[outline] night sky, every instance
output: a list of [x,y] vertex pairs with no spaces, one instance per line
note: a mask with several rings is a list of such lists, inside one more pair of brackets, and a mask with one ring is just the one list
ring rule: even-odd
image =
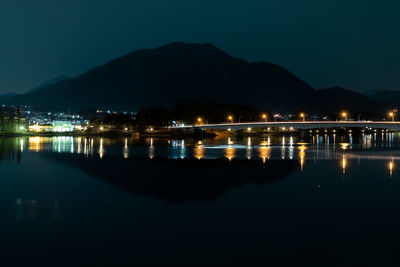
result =
[[262,0],[258,1],[216,0],[191,1],[187,0],[64,0],[1,0],[0,8],[0,93],[12,91],[23,92],[49,79],[62,75],[74,75],[119,56],[140,48],[152,48],[174,41],[212,43],[234,56],[251,61],[263,60],[283,66],[314,87],[321,88],[337,85],[356,90],[381,89],[400,90],[400,49],[399,20],[400,1],[345,0]]

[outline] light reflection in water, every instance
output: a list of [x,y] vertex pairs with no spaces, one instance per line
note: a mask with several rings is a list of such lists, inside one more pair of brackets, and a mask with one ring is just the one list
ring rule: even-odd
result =
[[285,136],[282,137],[281,148],[281,159],[285,159]]
[[266,142],[264,139],[260,144],[262,146],[269,146],[270,144],[270,137],[268,137]]
[[231,161],[231,159],[235,157],[236,149],[234,147],[228,146],[229,147],[225,148],[225,157]]
[[93,152],[94,148],[93,150],[94,146],[94,142],[92,138],[91,140],[90,147],[90,154],[93,158],[93,156],[94,150]]
[[78,146],[77,153],[80,154],[81,152],[81,137],[79,137],[77,138]]
[[252,148],[251,139],[252,138],[248,137],[247,145],[246,154],[246,158],[250,160],[252,156]]
[[104,147],[103,144],[103,138],[100,139],[99,151],[98,151],[100,159],[102,159],[105,153]]
[[186,157],[185,141],[183,139],[181,142],[180,158],[182,159]]
[[[300,164],[300,169],[303,171],[306,159],[306,149],[308,158],[317,159],[320,152],[320,158],[328,160],[334,159],[339,161],[342,174],[348,173],[348,166],[354,158],[359,162],[363,160],[379,160],[383,161],[382,168],[386,170],[386,174],[392,176],[395,166],[395,160],[400,160],[400,153],[392,149],[390,155],[384,150],[363,151],[373,146],[375,134],[362,133],[364,134],[351,137],[351,134],[344,135],[341,143],[336,147],[328,144],[331,140],[335,143],[335,135],[324,135],[317,138],[317,144],[322,140],[325,144],[324,149],[318,149],[316,144],[310,146],[306,143],[294,143],[296,137],[290,136],[277,136],[272,139],[274,143],[281,146],[275,147],[270,147],[271,141],[269,137],[260,142],[260,146],[254,146],[254,142],[259,139],[255,137],[247,137],[236,144],[234,137],[229,137],[227,141],[227,146],[219,147],[221,143],[214,143],[211,140],[209,145],[203,146],[204,141],[199,141],[199,145],[196,145],[193,151],[193,157],[199,159],[203,159],[215,144],[217,150],[212,150],[208,156],[215,158],[223,156],[231,161],[233,158],[240,157],[250,159],[254,157],[259,157],[264,163],[271,158],[287,158],[299,160]],[[16,150],[22,152],[26,149],[30,152],[39,152],[43,150],[64,153],[84,153],[87,157],[90,153],[93,157],[93,146],[95,147],[94,154],[98,151],[100,159],[105,157],[106,147],[117,143],[122,151],[123,158],[129,158],[129,152],[131,139],[127,138],[116,139],[102,138],[92,138],[61,136],[55,137],[38,137],[18,138],[14,139]],[[384,136],[384,142],[380,143],[381,138],[378,136],[378,148],[395,147],[398,145],[398,136],[391,133],[379,133],[379,135]],[[188,151],[183,140],[170,140],[170,145],[174,147],[175,157],[185,158]],[[149,138],[144,140],[148,147],[148,154],[149,158],[154,158],[155,154],[154,138]],[[193,140],[188,142],[193,145]],[[334,151],[339,148],[342,151]],[[361,151],[356,148],[364,148]],[[296,156],[296,149],[299,149]],[[351,145],[351,141],[356,142]],[[395,144],[393,140],[395,136]]]
[[124,143],[123,154],[123,158],[127,159],[129,157],[129,153],[128,140],[129,139],[125,138]]
[[194,157],[200,160],[201,159],[204,157],[204,146],[201,144],[199,144],[195,147],[194,152]]
[[87,138],[85,138],[84,141],[84,147],[83,152],[86,156],[87,154]]
[[265,163],[267,159],[271,158],[270,157],[271,147],[267,146],[260,146],[258,149],[259,153],[259,157],[262,159],[263,163]]
[[346,172],[347,164],[347,160],[344,154],[342,157],[342,173],[345,174]]
[[235,150],[237,150],[233,147],[232,146],[234,143],[231,138],[232,137],[228,137],[228,146],[229,147],[225,148],[225,158],[228,158],[230,162],[231,160],[231,159],[235,157],[235,152],[236,154]]
[[150,145],[148,149],[149,157],[151,159],[155,158],[154,157],[154,149],[153,142],[153,138],[150,138]]
[[389,174],[391,178],[392,176],[394,167],[394,163],[393,160],[389,162]]
[[300,167],[301,171],[303,170],[305,157],[306,153],[305,155],[305,150],[308,148],[304,145],[302,145],[298,147],[299,151]]
[[34,151],[38,152],[40,151],[42,147],[41,148],[41,143],[44,141],[40,138],[42,137],[29,137],[28,141],[29,143],[29,149],[30,151]]
[[23,152],[24,150],[24,141],[21,137],[20,142],[20,151]]

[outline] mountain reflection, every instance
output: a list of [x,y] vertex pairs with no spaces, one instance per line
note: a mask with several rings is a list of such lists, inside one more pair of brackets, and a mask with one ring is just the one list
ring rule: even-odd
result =
[[[203,200],[214,198],[233,187],[259,181],[268,182],[277,178],[282,178],[289,173],[296,170],[300,172],[307,170],[309,162],[315,162],[321,160],[332,160],[337,162],[338,169],[343,177],[356,165],[351,161],[357,161],[357,167],[361,161],[376,160],[383,162],[381,166],[387,170],[388,176],[392,177],[396,165],[396,161],[400,160],[400,134],[386,133],[358,134],[351,133],[342,135],[333,134],[313,135],[302,139],[297,136],[273,136],[236,138],[232,136],[221,136],[217,138],[200,140],[186,139],[179,140],[151,138],[139,139],[129,138],[77,137],[68,136],[42,137],[0,138],[0,161],[21,162],[25,153],[46,154],[48,158],[54,158],[85,170],[92,175],[104,179],[140,194],[156,195],[166,199],[175,201],[200,200],[202,195],[208,197]],[[152,190],[150,185],[139,181],[148,176],[157,188],[163,184],[159,177],[175,176],[174,172],[182,170],[186,172],[178,174],[194,178],[198,174],[206,184],[200,184],[200,178],[196,181],[174,181],[168,178],[169,183],[179,189],[183,184],[189,188],[196,186],[204,191],[197,192],[193,190],[185,196],[186,192],[176,192],[176,199],[169,195],[162,195],[162,191]],[[208,194],[204,192],[207,183],[211,184],[216,183],[215,190]],[[241,171],[239,167],[247,164],[247,172]],[[240,173],[241,179],[236,178],[236,171]],[[147,173],[142,167],[137,165],[147,166]],[[81,165],[93,166],[92,170]],[[220,172],[217,168],[223,168],[225,172]],[[259,170],[268,171],[261,175]],[[147,193],[140,187],[149,189]],[[169,169],[168,165],[175,166]],[[216,169],[211,171],[211,166]],[[190,199],[189,194],[194,198]],[[184,184],[190,182],[194,184]]]
[[82,155],[42,153],[48,159],[77,168],[94,177],[102,179],[134,194],[157,197],[172,202],[212,201],[232,189],[250,184],[267,184],[281,179],[298,169],[297,162],[288,160],[283,161],[279,160],[271,161],[266,165],[257,160],[231,159],[206,159],[202,160],[191,159],[141,158],[123,160],[114,157],[96,158],[86,158]]

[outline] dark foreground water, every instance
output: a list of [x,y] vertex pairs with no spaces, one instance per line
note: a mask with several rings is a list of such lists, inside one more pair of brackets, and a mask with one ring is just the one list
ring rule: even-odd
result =
[[370,135],[315,135],[301,140],[294,136],[237,139],[224,137],[213,140],[123,139],[55,137],[7,138],[0,139],[0,260],[2,266],[193,266],[203,265],[270,266],[304,265],[343,266],[365,265],[378,266],[394,266],[400,264],[400,172],[397,168],[400,157],[400,134],[377,133]]

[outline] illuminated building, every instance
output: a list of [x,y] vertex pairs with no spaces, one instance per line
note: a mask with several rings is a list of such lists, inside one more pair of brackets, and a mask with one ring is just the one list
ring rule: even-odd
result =
[[64,120],[57,120],[53,121],[53,131],[56,132],[72,132],[74,130],[74,126],[73,126],[72,122]]
[[31,132],[51,132],[53,129],[53,125],[47,125],[47,124],[45,125],[33,124],[28,126],[28,130]]

